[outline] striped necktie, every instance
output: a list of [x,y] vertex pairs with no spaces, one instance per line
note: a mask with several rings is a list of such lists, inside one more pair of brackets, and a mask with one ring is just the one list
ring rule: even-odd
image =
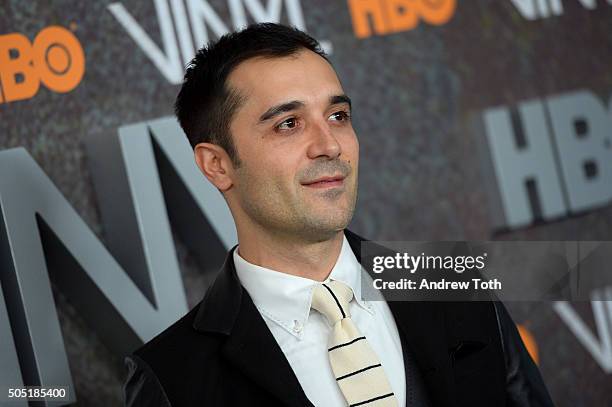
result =
[[313,294],[311,307],[326,316],[332,328],[329,343],[328,354],[332,370],[341,391],[349,406],[380,407],[397,407],[398,403],[382,366],[377,356],[365,338],[357,329],[350,317],[348,304],[354,296],[350,287],[336,280],[315,286]]

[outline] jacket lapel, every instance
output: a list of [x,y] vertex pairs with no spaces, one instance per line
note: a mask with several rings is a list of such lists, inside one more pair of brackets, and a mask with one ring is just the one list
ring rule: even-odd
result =
[[[430,399],[433,405],[440,406],[447,406],[454,405],[454,384],[452,368],[450,362],[448,346],[446,340],[447,335],[445,328],[444,313],[440,303],[431,302],[387,301],[388,305],[393,315],[400,334],[403,348],[408,350],[413,354],[423,378]],[[357,259],[361,264],[361,243],[367,240],[347,230],[345,232],[348,241]],[[408,379],[408,370],[406,375]]]
[[312,406],[303,391],[290,365],[270,331],[250,299],[243,307],[237,319],[235,327],[223,350],[225,357],[245,374],[262,387],[290,406]]
[[224,265],[213,285],[209,288],[194,320],[194,329],[203,332],[212,332],[228,335],[223,347],[223,355],[229,362],[261,387],[289,406],[312,406],[303,391],[290,365],[249,295],[242,287],[236,274],[233,258],[234,247],[228,254]]

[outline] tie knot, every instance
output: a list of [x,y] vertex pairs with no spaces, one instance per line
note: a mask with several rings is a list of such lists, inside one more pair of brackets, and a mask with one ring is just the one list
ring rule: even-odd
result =
[[329,282],[318,285],[314,288],[311,307],[326,316],[332,326],[337,322],[342,319],[350,316],[348,304],[353,299],[353,293],[351,288],[345,284],[334,280]]

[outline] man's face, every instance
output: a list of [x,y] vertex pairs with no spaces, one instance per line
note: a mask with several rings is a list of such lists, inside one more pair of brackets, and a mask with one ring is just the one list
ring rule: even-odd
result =
[[322,240],[345,228],[351,219],[356,202],[358,163],[358,142],[350,120],[350,106],[335,72],[328,62],[314,52],[303,50],[291,56],[279,58],[254,58],[241,63],[228,77],[228,86],[238,91],[245,100],[235,113],[230,126],[230,132],[242,165],[232,172],[232,187],[227,191],[228,201],[246,216],[247,220],[266,230],[291,236],[296,235],[313,240]]

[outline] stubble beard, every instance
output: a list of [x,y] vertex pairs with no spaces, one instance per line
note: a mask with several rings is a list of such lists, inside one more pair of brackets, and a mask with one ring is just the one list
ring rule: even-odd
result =
[[342,191],[336,190],[322,191],[323,198],[317,199],[337,199],[339,195],[348,194],[348,200],[345,209],[327,211],[323,208],[315,208],[315,204],[309,204],[306,199],[297,200],[288,199],[291,195],[278,184],[262,184],[253,183],[246,170],[242,176],[244,185],[249,185],[246,190],[241,191],[241,205],[248,218],[260,228],[277,237],[294,240],[313,242],[319,242],[328,240],[332,238],[349,224],[354,212],[357,196],[357,173],[354,174],[355,178],[351,186],[346,185]]

